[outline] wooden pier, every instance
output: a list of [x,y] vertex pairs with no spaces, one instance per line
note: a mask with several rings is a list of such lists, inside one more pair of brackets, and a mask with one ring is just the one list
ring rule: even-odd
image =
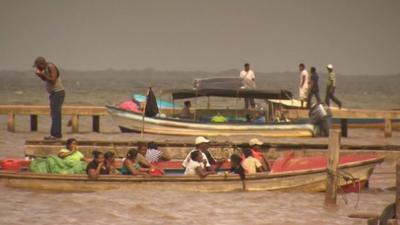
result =
[[[385,137],[391,137],[394,128],[400,128],[400,123],[393,123],[393,120],[400,120],[400,110],[374,110],[352,109],[331,109],[333,118],[340,119],[341,132],[344,137],[347,137],[348,133],[348,127],[353,127],[348,123],[349,119],[383,119],[383,123],[374,127],[375,128],[383,129]],[[11,132],[15,132],[16,116],[23,115],[30,115],[30,131],[38,131],[38,116],[50,116],[49,105],[0,105],[0,115],[8,115],[7,126],[7,130]],[[72,132],[75,133],[79,132],[79,127],[80,117],[84,116],[88,116],[92,117],[92,132],[100,132],[100,116],[109,116],[105,106],[82,106],[66,105],[68,106],[63,106],[62,111],[63,116],[71,116],[72,128]],[[308,110],[302,109],[288,109],[288,117],[292,119],[304,119],[308,118]],[[162,109],[162,112],[168,115],[172,113],[171,109],[168,110]],[[218,111],[224,111],[223,109]]]
[[[50,116],[50,110],[48,105],[0,105],[0,115],[8,115],[7,130],[11,132],[15,132],[15,128],[16,118],[17,115],[30,115],[30,131],[38,131],[38,116]],[[62,111],[62,115],[71,116],[72,126],[72,132],[75,133],[79,132],[79,118],[82,116],[92,116],[92,132],[100,132],[100,116],[108,116],[108,114],[105,107],[101,106],[63,106]]]
[[[364,120],[373,119],[383,119],[383,123],[380,127],[378,124],[377,128],[382,128],[384,132],[384,137],[391,137],[393,129],[393,120],[400,120],[400,110],[376,110],[354,109],[331,109],[332,118],[336,119],[340,119],[340,125],[341,131],[343,138],[348,136],[349,119],[366,119]],[[309,111],[305,109],[288,109],[288,117],[294,119],[302,119],[309,118]]]

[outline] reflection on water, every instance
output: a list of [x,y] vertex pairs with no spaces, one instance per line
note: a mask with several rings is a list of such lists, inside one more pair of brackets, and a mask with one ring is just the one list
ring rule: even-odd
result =
[[[339,208],[333,211],[323,208],[324,194],[319,193],[249,192],[223,193],[205,193],[141,190],[117,190],[89,193],[54,193],[38,192],[5,188],[0,188],[0,224],[95,224],[122,224],[255,224],[364,224],[366,220],[346,218],[348,214],[358,211],[371,212],[384,208],[386,204],[394,199],[394,192],[361,193],[359,197],[355,194],[347,194],[348,205],[339,197]],[[358,208],[354,209],[358,197],[360,198]]]

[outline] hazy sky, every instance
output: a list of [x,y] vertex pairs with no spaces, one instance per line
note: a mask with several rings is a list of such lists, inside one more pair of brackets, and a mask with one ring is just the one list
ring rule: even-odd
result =
[[220,0],[176,1],[169,0],[149,1],[135,1],[111,0],[107,1],[69,0],[0,0],[0,70],[22,70],[31,68],[34,58],[39,55],[43,55],[64,69],[86,70],[155,68],[161,70],[196,70],[217,71],[235,68],[240,69],[245,62],[250,62],[256,71],[269,72],[296,71],[298,63],[303,62],[321,69],[328,63],[332,63],[340,74],[396,74],[400,72],[400,0],[269,0],[251,1]]

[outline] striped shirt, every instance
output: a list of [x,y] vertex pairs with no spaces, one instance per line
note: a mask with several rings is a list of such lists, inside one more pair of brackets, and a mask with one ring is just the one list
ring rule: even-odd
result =
[[158,162],[162,155],[162,152],[160,150],[154,149],[147,149],[146,155],[145,156],[146,160],[150,163]]
[[336,74],[334,72],[330,72],[328,75],[327,86],[331,86],[336,87]]

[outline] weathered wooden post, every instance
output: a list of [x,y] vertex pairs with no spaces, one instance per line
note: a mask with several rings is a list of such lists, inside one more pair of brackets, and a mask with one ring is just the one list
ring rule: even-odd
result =
[[72,133],[78,133],[79,131],[79,115],[76,114],[72,116]]
[[10,132],[15,132],[15,114],[11,112],[8,114],[7,129]]
[[95,132],[99,132],[100,130],[100,116],[98,115],[93,115],[92,120],[92,131]]
[[334,206],[336,205],[338,180],[337,173],[339,160],[340,140],[340,131],[333,129],[331,129],[329,133],[328,155],[327,162],[327,179],[326,183],[325,204],[327,206]]
[[38,115],[30,115],[30,127],[31,131],[37,131],[38,129]]
[[397,224],[400,224],[400,165],[399,161],[396,165],[396,202],[395,200],[396,207],[396,211],[395,216],[396,214],[396,220]]
[[341,131],[342,137],[348,137],[348,119],[340,119],[341,127]]
[[391,137],[392,135],[392,122],[390,118],[385,118],[384,121],[384,136],[387,137]]

